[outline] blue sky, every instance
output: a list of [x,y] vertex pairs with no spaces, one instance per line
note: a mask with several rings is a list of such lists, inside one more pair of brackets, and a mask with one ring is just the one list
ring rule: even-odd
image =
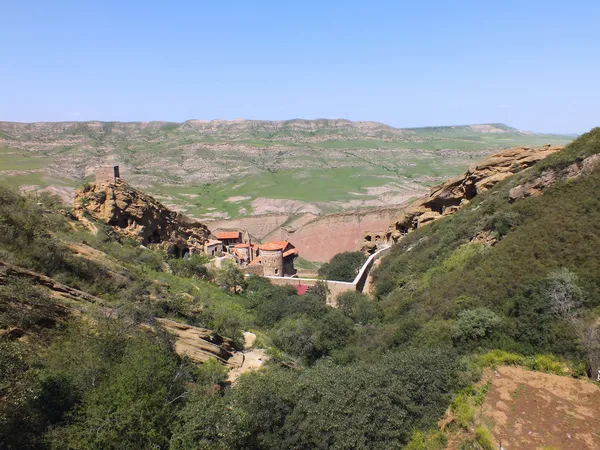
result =
[[582,132],[600,124],[600,1],[373,1],[173,1],[169,2],[107,1],[87,2],[3,0],[0,11],[0,120],[21,121],[103,120],[130,121],[246,118],[250,119],[337,118],[380,121],[398,127],[501,122],[523,129],[547,132]]

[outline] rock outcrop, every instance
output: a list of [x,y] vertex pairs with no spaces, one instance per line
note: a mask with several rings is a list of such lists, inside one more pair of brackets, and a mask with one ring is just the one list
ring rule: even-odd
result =
[[527,168],[551,154],[563,148],[547,145],[540,148],[517,147],[493,154],[481,162],[471,167],[463,174],[432,188],[430,195],[418,199],[399,212],[394,221],[386,231],[380,232],[367,232],[364,237],[363,250],[373,252],[379,242],[396,242],[405,234],[425,224],[454,213],[478,194],[487,190],[502,180]]
[[203,245],[208,239],[210,232],[205,225],[187,218],[181,214],[170,210],[152,197],[132,187],[118,178],[115,183],[106,184],[102,183],[91,183],[75,191],[74,214],[76,218],[93,230],[94,226],[87,218],[88,214],[92,218],[107,224],[120,234],[134,239],[143,245],[156,244],[165,251],[182,257],[187,253],[203,253]]
[[554,185],[557,181],[564,180],[571,180],[591,172],[600,165],[600,154],[595,154],[579,162],[575,162],[564,169],[560,171],[547,170],[541,173],[541,175],[521,185],[516,186],[509,191],[509,200],[513,202],[531,196],[539,195],[546,189]]
[[227,365],[230,360],[236,353],[233,343],[230,339],[219,335],[211,330],[185,324],[168,319],[162,318],[155,318],[156,324],[175,337],[175,351],[180,355],[189,357],[193,362],[201,363],[211,359],[215,359],[223,364]]

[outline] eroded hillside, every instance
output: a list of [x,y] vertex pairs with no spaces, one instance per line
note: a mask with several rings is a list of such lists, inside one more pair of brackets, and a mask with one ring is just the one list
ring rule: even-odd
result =
[[278,212],[283,213],[311,212],[319,214],[356,208],[398,204],[410,197],[421,195],[431,185],[462,172],[469,164],[494,150],[519,145],[561,144],[570,141],[568,137],[524,133],[501,124],[413,129],[398,129],[379,123],[342,120],[295,120],[282,122],[240,120],[236,121],[189,121],[182,123],[150,122],[146,123],[88,122],[38,123],[29,124],[0,122],[0,179],[28,190],[51,189],[68,200],[73,188],[93,173],[96,167],[119,163],[124,178],[133,185],[145,189],[170,206],[196,217],[221,218]]
[[[336,309],[326,305],[326,287],[318,284],[301,295],[293,286],[275,286],[262,277],[243,277],[234,268],[208,269],[201,254],[185,259],[165,255],[152,242],[142,248],[135,240],[117,239],[104,222],[94,222],[99,234],[92,235],[50,196],[25,196],[0,188],[0,257],[5,261],[0,288],[0,447],[11,449],[32,448],[223,448],[350,448],[469,449],[494,448],[499,439],[507,450],[532,444],[594,448],[598,440],[592,425],[599,389],[592,379],[598,368],[600,284],[599,244],[600,129],[595,129],[550,156],[480,192],[453,214],[420,226],[400,239],[375,271],[373,297],[354,291],[338,296]],[[246,343],[251,329],[258,352],[248,357],[254,372],[241,375],[229,386],[226,372]]]

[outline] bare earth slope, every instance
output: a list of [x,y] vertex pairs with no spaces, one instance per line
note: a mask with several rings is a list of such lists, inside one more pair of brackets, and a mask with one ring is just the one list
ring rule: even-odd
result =
[[501,442],[504,449],[534,450],[542,448],[571,449],[600,449],[600,440],[598,414],[600,410],[600,387],[586,380],[531,371],[516,367],[505,366],[487,374],[486,378],[492,381],[481,410],[482,422],[490,428],[497,443]]
[[119,163],[124,180],[160,198],[169,207],[199,218],[234,217],[277,211],[325,213],[394,203],[462,171],[475,160],[495,150],[517,145],[563,144],[571,137],[527,133],[499,124],[401,129],[379,123],[320,119],[314,120],[263,121],[257,120],[164,122],[100,122],[22,123],[0,122],[0,181],[33,190],[50,187],[66,196],[98,167]]

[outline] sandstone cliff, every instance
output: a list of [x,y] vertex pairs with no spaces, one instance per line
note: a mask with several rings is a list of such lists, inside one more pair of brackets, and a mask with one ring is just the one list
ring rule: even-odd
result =
[[471,167],[463,174],[432,188],[431,193],[427,196],[418,199],[405,208],[401,210],[387,230],[383,232],[367,232],[364,237],[363,250],[373,252],[379,242],[397,242],[401,236],[423,225],[453,213],[466,204],[473,198],[506,178],[527,168],[562,148],[548,145],[540,148],[518,147],[495,153],[479,163]]
[[542,194],[543,190],[553,186],[558,181],[575,179],[583,175],[590,173],[600,165],[600,154],[595,154],[580,161],[574,163],[561,170],[545,170],[539,176],[524,183],[516,186],[509,191],[509,200],[512,202],[528,197]]
[[91,183],[75,191],[74,208],[74,215],[83,223],[93,229],[93,224],[86,219],[87,215],[111,226],[115,231],[124,236],[132,238],[144,245],[157,244],[165,251],[182,256],[188,252],[197,253],[203,253],[203,245],[207,240],[210,233],[205,225],[191,220],[180,214],[170,210],[150,196],[133,188],[121,180],[110,184]]

